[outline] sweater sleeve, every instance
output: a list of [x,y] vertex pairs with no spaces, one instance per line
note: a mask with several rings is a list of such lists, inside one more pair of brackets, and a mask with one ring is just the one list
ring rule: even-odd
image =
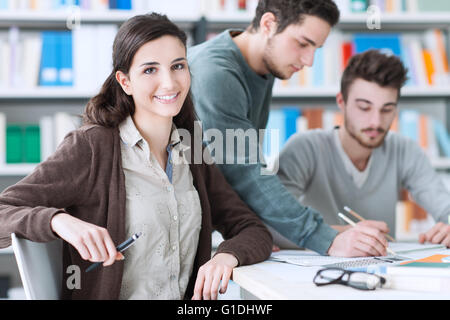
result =
[[225,240],[218,246],[217,253],[231,253],[238,259],[239,265],[246,265],[256,263],[265,260],[270,256],[272,249],[272,238],[270,233],[259,218],[248,207],[239,197],[227,182],[215,164],[210,165],[206,165],[206,183],[211,210],[213,228],[219,231]]
[[400,165],[402,185],[410,192],[414,200],[430,214],[432,215],[436,222],[442,222],[447,223],[450,215],[450,195],[443,183],[441,179],[435,171],[426,155],[417,144],[417,143],[409,139],[405,139],[404,143],[401,144],[403,151],[401,154],[402,158],[399,162]]
[[0,247],[8,247],[11,243],[10,235],[14,232],[19,236],[37,242],[46,242],[56,239],[57,235],[51,229],[50,222],[53,216],[58,213],[65,212],[65,208],[72,206],[80,202],[87,187],[91,154],[91,149],[81,130],[77,130],[68,134],[53,155],[37,166],[32,173],[17,183],[4,190],[0,195]]
[[293,194],[295,198],[300,200],[306,192],[312,178],[314,174],[317,161],[315,157],[315,151],[312,145],[308,139],[306,133],[297,133],[290,137],[280,154],[278,176],[285,187]]
[[[281,234],[299,246],[313,250],[325,255],[337,234],[336,230],[325,224],[321,215],[311,208],[301,205],[298,201],[285,187],[277,176],[264,174],[265,168],[261,161],[253,161],[253,157],[248,150],[252,147],[257,149],[255,154],[262,155],[259,144],[249,146],[244,152],[238,152],[236,144],[233,151],[227,150],[228,139],[223,145],[223,149],[216,148],[213,153],[219,167],[229,183],[247,205],[266,223],[275,229]],[[252,132],[258,132],[249,119],[247,114],[251,112],[246,93],[238,77],[231,71],[223,71],[212,76],[208,73],[196,74],[196,78],[202,78],[203,87],[198,86],[195,98],[196,111],[201,119],[206,138],[209,131],[220,131],[225,138],[230,131]]]

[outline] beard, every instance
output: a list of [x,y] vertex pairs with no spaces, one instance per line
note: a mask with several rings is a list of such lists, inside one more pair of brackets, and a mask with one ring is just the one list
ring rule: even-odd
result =
[[[384,129],[380,127],[379,127],[375,129],[371,128],[362,129],[360,134],[359,135],[356,133],[356,129],[350,124],[347,118],[348,117],[345,117],[344,122],[345,127],[350,136],[356,141],[364,148],[373,149],[377,148],[383,144],[384,142],[385,137],[388,132],[389,131]],[[372,142],[368,142],[364,141],[363,136],[362,138],[363,133],[368,131],[376,131],[381,134],[380,136],[376,138],[376,140]]]
[[263,62],[265,66],[265,67],[269,72],[271,74],[275,77],[282,80],[286,80],[290,78],[290,76],[283,74],[283,72],[277,67],[275,63],[275,59],[273,53],[273,44],[272,39],[269,39],[263,55]]

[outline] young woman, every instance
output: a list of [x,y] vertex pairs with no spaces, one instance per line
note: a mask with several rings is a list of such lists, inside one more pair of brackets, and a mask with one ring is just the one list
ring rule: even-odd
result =
[[[84,114],[84,126],[68,134],[55,153],[40,165],[27,177],[4,191],[0,196],[0,247],[10,246],[10,235],[13,231],[19,236],[35,241],[44,242],[60,238],[64,239],[63,258],[63,297],[71,299],[216,299],[219,286],[221,293],[225,292],[234,267],[263,261],[271,254],[272,240],[270,234],[259,219],[240,199],[228,184],[215,165],[189,163],[189,159],[194,159],[194,141],[181,140],[181,128],[193,135],[195,117],[190,92],[190,75],[186,57],[186,35],[165,16],[149,14],[133,17],[122,25],[114,41],[113,54],[113,71],[104,84],[99,94],[89,101]],[[65,284],[69,276],[65,271],[73,264],[81,269],[81,288],[71,289]],[[116,251],[116,246],[138,231],[143,234],[123,255]],[[213,229],[219,230],[225,238],[211,260],[211,233]],[[103,262],[103,266],[87,273],[83,271],[93,262]]]

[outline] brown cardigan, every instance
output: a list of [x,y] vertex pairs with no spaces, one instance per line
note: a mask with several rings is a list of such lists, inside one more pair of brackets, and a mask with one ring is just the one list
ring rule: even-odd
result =
[[[107,228],[116,246],[125,240],[125,206],[126,200],[125,179],[121,163],[120,138],[118,129],[112,129],[90,125],[71,132],[53,155],[43,162],[28,176],[0,194],[0,249],[11,244],[10,234],[14,232],[20,237],[39,242],[46,242],[59,238],[51,229],[50,222],[54,214],[66,212],[85,221]],[[272,240],[271,235],[259,219],[236,194],[215,165],[190,164],[195,187],[199,194],[202,210],[202,226],[193,271],[187,289],[185,297],[191,299],[198,269],[211,258],[211,233],[215,229],[221,232],[226,241],[222,242],[216,252],[230,252],[237,257],[240,266],[265,260],[271,254]],[[82,259],[76,249],[68,243],[64,241],[63,252],[63,299],[118,299],[121,286],[124,264],[119,260],[111,266],[98,268],[93,272],[87,273],[83,272],[91,263]],[[81,269],[81,289],[68,289],[66,285],[67,277],[71,275],[65,272],[70,265],[78,265]],[[191,159],[194,159],[192,152],[196,148],[191,148]]]

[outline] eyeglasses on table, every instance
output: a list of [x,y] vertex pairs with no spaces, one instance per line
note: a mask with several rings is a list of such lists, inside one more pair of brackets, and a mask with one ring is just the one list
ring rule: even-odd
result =
[[352,287],[361,290],[373,290],[386,284],[386,278],[371,273],[351,271],[339,268],[333,268],[327,268],[319,270],[316,274],[313,280],[314,284],[318,286],[322,286],[334,284],[340,284]]

